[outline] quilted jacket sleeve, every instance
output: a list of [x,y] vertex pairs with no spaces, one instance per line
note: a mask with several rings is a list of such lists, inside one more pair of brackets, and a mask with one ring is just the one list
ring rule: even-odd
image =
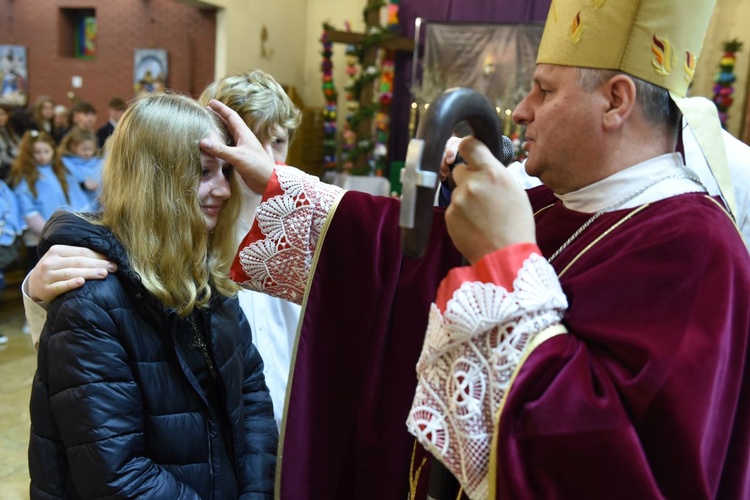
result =
[[31,411],[32,431],[29,452],[32,498],[56,498],[64,494],[69,476],[82,498],[198,498],[197,494],[167,471],[144,456],[144,412],[139,388],[136,384],[115,325],[107,312],[91,300],[75,294],[72,298],[63,297],[51,306],[47,327],[48,335],[43,335],[39,348],[38,368],[32,391]]
[[242,392],[244,412],[244,441],[243,454],[240,460],[240,499],[270,499],[273,495],[275,468],[278,439],[278,431],[273,415],[272,403],[263,372],[263,361],[252,340],[250,328],[243,312],[239,310],[240,329],[244,358],[244,376]]

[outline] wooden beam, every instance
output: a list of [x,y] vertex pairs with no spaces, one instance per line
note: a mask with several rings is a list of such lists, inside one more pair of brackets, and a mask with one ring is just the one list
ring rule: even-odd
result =
[[[409,38],[395,35],[385,34],[382,40],[377,43],[377,47],[392,50],[409,52],[413,52],[414,46],[414,40]],[[327,30],[329,41],[336,43],[343,43],[348,44],[361,45],[365,38],[365,34],[336,30]]]

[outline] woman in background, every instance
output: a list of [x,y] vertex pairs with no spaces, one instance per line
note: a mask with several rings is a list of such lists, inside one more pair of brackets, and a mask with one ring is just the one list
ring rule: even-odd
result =
[[35,103],[32,112],[32,121],[31,128],[38,131],[47,133],[49,135],[54,138],[54,108],[56,104],[55,100],[48,96],[40,96]]

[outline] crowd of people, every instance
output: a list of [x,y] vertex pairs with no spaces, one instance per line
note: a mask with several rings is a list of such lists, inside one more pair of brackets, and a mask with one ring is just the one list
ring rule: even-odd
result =
[[[284,164],[301,115],[272,76],[256,69],[212,82],[198,99],[158,92],[139,97],[126,110],[113,99],[110,110],[123,115],[104,151],[102,168],[89,166],[99,144],[86,107],[71,110],[72,130],[56,142],[52,101],[40,104],[40,125],[21,134],[10,169],[11,188],[0,184],[5,216],[0,245],[19,234],[39,256],[23,285],[26,311],[39,359],[32,389],[29,461],[32,497],[281,498],[747,498],[750,494],[750,362],[750,256],[737,223],[747,220],[747,207],[722,173],[740,149],[717,128],[716,109],[685,97],[692,72],[654,57],[667,42],[690,60],[699,55],[714,0],[650,0],[639,4],[555,0],[544,29],[530,93],[514,109],[513,120],[525,128],[527,160],[506,169],[475,137],[425,147],[447,148],[440,174],[454,178],[444,206],[435,208],[429,249],[421,260],[402,256],[398,199],[344,191]],[[55,193],[36,199],[45,184],[55,185]],[[706,151],[711,143],[728,147],[717,156]],[[449,167],[457,151],[465,163]]]
[[[96,211],[98,194],[101,186],[101,174],[104,152],[103,146],[126,107],[126,103],[120,98],[114,98],[109,102],[110,118],[106,124],[97,129],[97,112],[93,104],[79,100],[69,109],[47,96],[40,96],[28,110],[0,103],[0,185],[4,193],[11,192],[13,196],[4,196],[3,205],[12,206],[5,214],[20,212],[21,222],[7,223],[1,248],[5,256],[0,263],[0,282],[4,283],[5,271],[15,268],[32,269],[38,260],[36,248],[42,228],[53,212],[63,208],[74,211]],[[0,331],[0,344],[7,344],[8,338]]]

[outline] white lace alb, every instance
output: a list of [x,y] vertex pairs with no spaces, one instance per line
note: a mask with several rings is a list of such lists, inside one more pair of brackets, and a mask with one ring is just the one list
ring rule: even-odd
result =
[[448,302],[444,315],[434,303],[431,308],[428,328],[417,369],[418,384],[413,404],[407,420],[408,430],[458,478],[468,496],[473,499],[487,497],[489,466],[495,415],[505,395],[512,377],[529,343],[539,333],[552,325],[559,324],[567,307],[567,301],[554,270],[544,258],[533,253],[524,263],[514,282],[512,291],[491,283],[464,282]]
[[276,174],[283,193],[260,204],[256,212],[256,221],[265,238],[254,242],[239,251],[239,259],[243,270],[247,277],[243,284],[249,288],[296,303],[301,303],[309,274],[316,245],[327,216],[333,206],[336,197],[342,190],[338,187],[323,183],[317,178],[292,167],[276,166]]

